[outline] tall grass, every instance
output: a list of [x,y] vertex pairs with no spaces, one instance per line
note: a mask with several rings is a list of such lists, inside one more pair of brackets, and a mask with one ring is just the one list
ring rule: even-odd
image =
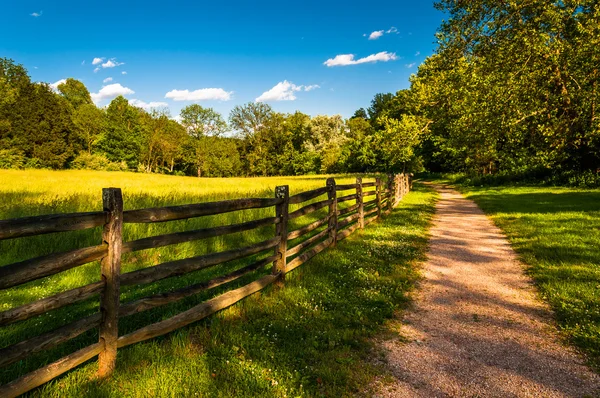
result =
[[[101,189],[107,187],[122,188],[125,210],[249,197],[273,197],[276,185],[289,185],[292,194],[324,186],[327,176],[260,178],[207,179],[113,172],[67,171],[43,171],[39,170],[13,171],[0,170],[0,219],[46,214],[102,210]],[[122,273],[153,266],[165,262],[248,245],[274,237],[274,227],[265,227],[256,230],[132,253],[123,256]],[[0,241],[0,266],[47,254],[96,245],[101,242],[101,227],[91,230],[62,233]],[[100,276],[99,263],[95,262],[0,292],[0,312],[70,289],[98,281]],[[0,328],[0,349],[28,338],[36,336],[98,311],[98,297],[5,327]],[[125,241],[169,233],[243,222],[274,215],[274,208],[241,211],[186,220],[152,224],[128,224],[124,226],[123,236]],[[123,303],[152,294],[172,290],[210,279],[232,271],[264,255],[257,255],[252,258],[238,261],[141,286],[123,287],[121,299]],[[266,267],[235,282],[166,306],[124,318],[119,325],[121,335],[130,332],[144,325],[170,317],[226,290],[244,284],[269,271]],[[54,349],[39,353],[0,372],[1,384],[90,343],[97,339],[97,331],[93,330]],[[289,230],[323,217],[328,209],[324,209],[293,221]],[[335,176],[338,183],[354,183],[355,176]]]

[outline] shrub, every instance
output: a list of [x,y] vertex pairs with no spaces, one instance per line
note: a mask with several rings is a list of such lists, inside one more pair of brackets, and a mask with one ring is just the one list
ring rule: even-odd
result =
[[104,171],[123,171],[128,170],[127,164],[124,162],[112,162],[102,155],[94,154],[82,153],[73,160],[71,164],[71,168],[76,169],[82,169]]
[[23,153],[16,149],[2,149],[0,152],[0,169],[23,169],[27,161],[27,160]]

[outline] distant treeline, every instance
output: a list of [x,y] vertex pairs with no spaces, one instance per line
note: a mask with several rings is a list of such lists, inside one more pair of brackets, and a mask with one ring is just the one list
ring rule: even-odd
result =
[[116,97],[106,108],[99,108],[92,101],[89,91],[82,82],[70,78],[53,90],[48,84],[32,82],[23,67],[8,59],[0,59],[0,168],[29,168],[123,170],[215,177],[244,175],[263,176],[349,172],[402,171],[410,158],[392,150],[390,133],[372,122],[380,117],[380,107],[376,100],[363,117],[344,120],[339,116],[309,116],[300,112],[284,114],[273,111],[269,104],[251,103],[233,108],[227,122],[222,115],[212,109],[193,104],[184,108],[176,122],[165,108],[152,109],[148,111],[132,105],[122,96]]
[[54,91],[46,84],[32,83],[23,68],[7,59],[0,59],[0,167],[101,168],[208,176],[259,175],[294,175],[316,173],[422,171],[443,172],[462,172],[472,177],[550,179],[582,185],[600,185],[600,105],[598,99],[600,76],[600,3],[595,0],[548,1],[442,0],[435,5],[449,16],[437,32],[438,48],[411,78],[410,88],[393,94],[376,94],[367,110],[361,108],[347,121],[338,116],[309,116],[302,113],[280,114],[264,103],[251,103],[234,107],[227,121],[212,109],[193,104],[183,109],[176,123],[164,109],[144,110],[131,105],[124,97],[117,97],[104,109],[97,109],[83,83],[69,78]]

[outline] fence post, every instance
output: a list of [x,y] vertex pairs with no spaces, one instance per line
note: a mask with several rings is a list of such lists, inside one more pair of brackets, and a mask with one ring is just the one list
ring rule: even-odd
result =
[[389,192],[388,194],[388,198],[387,207],[388,207],[387,212],[391,212],[393,208],[394,195],[395,191],[394,182],[394,176],[391,174],[388,175],[387,188]]
[[116,366],[118,330],[118,322],[120,295],[121,254],[122,246],[123,203],[121,189],[117,188],[104,188],[102,192],[104,211],[108,213],[106,222],[103,229],[102,239],[103,243],[108,245],[108,253],[101,261],[101,276],[104,286],[100,296],[100,308],[102,319],[99,329],[99,342],[104,345],[99,355],[98,377],[103,378],[110,375],[114,370]]
[[396,194],[395,193],[394,207],[396,207],[399,202],[401,198],[402,181],[401,177],[402,176],[398,174],[395,178]]
[[338,216],[337,203],[337,198],[336,183],[334,178],[328,178],[326,183],[328,188],[328,198],[330,202],[329,207],[329,220],[328,224],[329,232],[329,236],[332,241],[331,246],[335,247],[337,243]]
[[275,198],[282,198],[282,202],[276,206],[276,217],[280,217],[280,222],[276,226],[276,235],[281,238],[280,243],[275,248],[275,254],[280,254],[279,258],[275,260],[273,264],[272,273],[276,274],[280,273],[283,280],[286,270],[286,259],[288,227],[289,201],[289,188],[288,184],[283,186],[277,186],[275,190]]
[[382,209],[381,188],[382,188],[381,183],[381,178],[377,177],[375,182],[376,186],[376,190],[377,210],[377,217],[380,218],[381,216]]
[[364,228],[364,204],[362,188],[362,178],[357,176],[356,181],[357,186],[356,190],[357,194],[357,198],[356,200],[359,206],[358,207],[358,216],[359,214],[358,222],[359,228],[362,229]]

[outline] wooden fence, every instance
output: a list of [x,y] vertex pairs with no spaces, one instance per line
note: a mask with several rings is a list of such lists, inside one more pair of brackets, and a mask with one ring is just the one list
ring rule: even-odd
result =
[[[331,177],[324,187],[290,196],[288,185],[275,188],[275,198],[252,198],[167,207],[124,211],[121,190],[117,188],[103,189],[103,212],[60,214],[30,217],[0,221],[0,240],[99,227],[103,226],[102,241],[100,245],[39,257],[0,267],[0,289],[7,289],[89,263],[100,260],[101,280],[14,308],[0,313],[0,326],[6,326],[99,295],[100,312],[0,350],[0,368],[16,363],[35,353],[55,347],[97,327],[99,331],[99,341],[0,387],[0,397],[16,397],[97,356],[99,362],[98,377],[108,377],[115,369],[117,349],[165,334],[209,316],[268,286],[322,251],[390,211],[410,189],[410,176],[401,174],[389,177],[386,185],[379,179],[365,183],[358,177],[355,184],[339,185]],[[121,256],[126,253],[251,230],[275,224],[275,237],[253,245],[169,262],[121,274]],[[123,223],[157,223],[267,207],[275,207],[275,216],[237,224],[168,234],[124,242],[122,238]],[[208,300],[172,317],[120,336],[118,323],[120,318],[172,303],[235,280],[262,268],[272,263],[272,272],[248,284]],[[215,279],[125,303],[120,303],[120,286],[142,285],[270,251],[274,254]],[[288,222],[327,207],[328,216],[292,231],[288,231]],[[311,203],[289,213],[289,206],[314,200],[326,194],[326,199]],[[309,237],[295,246],[288,249],[288,242],[301,237]],[[338,210],[338,203],[354,201],[353,205]],[[321,232],[316,232],[321,226],[327,226]]]

